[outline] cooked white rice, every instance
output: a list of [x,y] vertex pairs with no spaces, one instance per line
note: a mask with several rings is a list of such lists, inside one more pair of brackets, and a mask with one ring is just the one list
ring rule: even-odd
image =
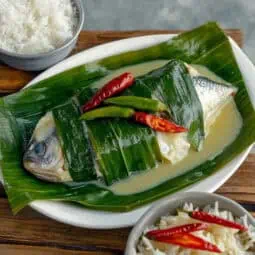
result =
[[61,47],[65,42],[73,37],[78,21],[76,10],[71,0],[0,0],[0,48],[12,52],[23,54],[32,54],[43,53]]

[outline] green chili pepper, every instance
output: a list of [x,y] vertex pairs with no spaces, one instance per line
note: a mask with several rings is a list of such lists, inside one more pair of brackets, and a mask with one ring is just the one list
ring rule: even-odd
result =
[[112,104],[122,106],[131,107],[140,110],[148,111],[157,112],[167,111],[167,106],[161,102],[160,101],[148,98],[133,96],[121,96],[119,97],[115,97],[107,99],[104,103],[108,104]]
[[130,118],[134,115],[135,111],[133,109],[124,107],[112,106],[106,106],[108,107],[104,107],[100,108],[87,112],[82,115],[80,119],[85,120],[91,120],[101,118],[117,117],[124,118]]

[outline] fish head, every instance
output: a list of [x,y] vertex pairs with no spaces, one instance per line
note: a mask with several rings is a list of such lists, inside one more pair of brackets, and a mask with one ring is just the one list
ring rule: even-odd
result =
[[24,165],[26,169],[45,169],[47,170],[54,169],[57,167],[61,167],[63,163],[62,160],[63,159],[61,150],[58,143],[58,138],[57,140],[53,133],[52,135],[47,138],[47,139],[42,141],[38,141],[35,137],[30,141],[28,149],[25,153],[24,156]]
[[38,123],[35,129],[26,151],[23,158],[23,164],[25,169],[37,177],[41,179],[53,182],[58,182],[71,181],[71,178],[69,174],[69,171],[64,169],[64,158],[62,150],[57,134],[55,124],[52,113],[47,113]]

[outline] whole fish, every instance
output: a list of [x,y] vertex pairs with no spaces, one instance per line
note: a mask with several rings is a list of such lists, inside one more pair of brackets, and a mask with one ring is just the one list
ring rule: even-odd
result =
[[[73,180],[65,166],[65,162],[63,152],[59,141],[52,112],[48,112],[38,123],[34,131],[27,150],[24,155],[23,160],[24,167],[31,173],[40,179],[52,182],[67,182]],[[202,106],[204,117],[205,134],[208,135],[210,127],[214,122],[224,106],[232,99],[237,90],[232,86],[208,70],[207,68],[199,66],[193,66],[186,64]],[[163,133],[157,132],[157,139],[162,157],[164,158],[173,164],[176,164],[188,155],[190,149],[190,145],[187,139],[187,133],[173,134]],[[97,175],[100,176],[102,175],[97,169]]]

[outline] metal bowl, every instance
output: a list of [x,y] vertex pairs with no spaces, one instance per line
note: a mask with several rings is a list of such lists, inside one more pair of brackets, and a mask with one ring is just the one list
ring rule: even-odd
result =
[[59,48],[50,51],[45,53],[35,54],[19,54],[0,49],[0,60],[1,60],[8,65],[18,69],[29,71],[38,71],[43,70],[59,62],[69,55],[75,46],[79,35],[83,27],[85,14],[83,6],[81,0],[72,0],[74,5],[77,9],[77,14],[79,20],[77,26],[76,31],[72,39],[68,40],[64,45]]
[[140,219],[131,232],[128,239],[125,252],[125,255],[136,255],[136,247],[140,237],[145,229],[150,226],[154,224],[161,216],[169,214],[169,213],[174,215],[176,213],[176,209],[182,207],[185,202],[192,202],[195,207],[204,207],[208,205],[213,205],[217,200],[219,203],[219,208],[225,210],[231,211],[235,217],[241,217],[247,214],[248,223],[255,226],[255,221],[251,215],[241,206],[237,203],[232,200],[219,195],[203,192],[183,192],[157,203],[146,212]]

